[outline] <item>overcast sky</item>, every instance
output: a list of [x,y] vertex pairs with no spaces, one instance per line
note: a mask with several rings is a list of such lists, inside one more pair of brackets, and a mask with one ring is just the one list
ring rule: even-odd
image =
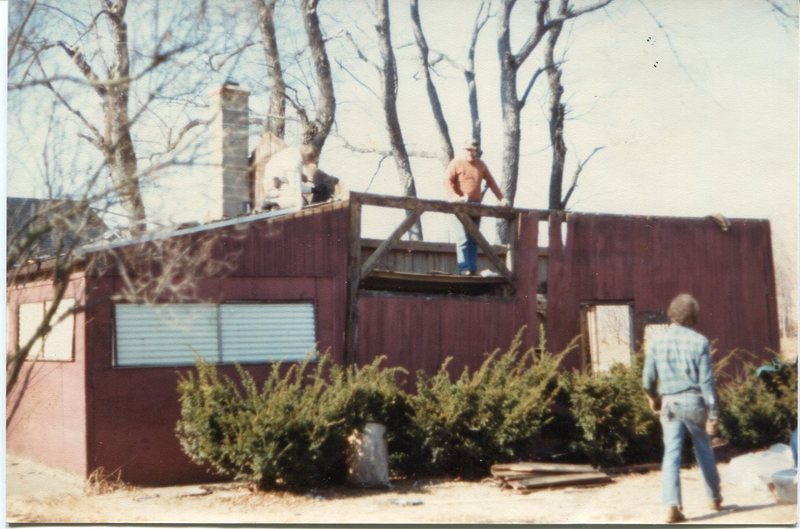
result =
[[[569,209],[580,211],[701,216],[718,212],[730,217],[771,218],[777,236],[785,245],[796,240],[798,173],[798,141],[797,30],[782,21],[764,0],[648,1],[646,9],[636,0],[620,0],[604,11],[584,16],[565,30],[559,50],[565,57],[563,80],[569,113],[565,134],[568,151],[567,177],[595,147],[603,147],[585,168]],[[523,113],[523,152],[516,206],[546,208],[550,160],[545,110],[547,102],[544,82],[536,98],[528,103]],[[484,158],[498,177],[502,152],[494,27],[488,26],[480,41],[478,83],[484,129]],[[432,49],[462,50],[467,36],[455,29],[475,16],[466,1],[442,0],[422,2],[422,19]],[[433,126],[424,101],[424,85],[401,76],[400,92],[402,125],[416,133],[406,133],[406,142],[434,144]],[[463,82],[457,76],[443,93],[448,117],[461,125],[449,128],[457,143],[470,131],[464,105]],[[439,165],[416,161],[415,172],[420,195],[443,199]],[[404,7],[395,14],[395,45],[411,39]],[[397,191],[390,162],[370,188]],[[513,20],[512,35],[524,39],[521,15]]]
[[[603,147],[586,167],[568,208],[574,211],[699,216],[718,212],[729,217],[769,218],[781,250],[796,256],[798,204],[798,28],[773,11],[767,0],[617,0],[606,9],[585,16],[566,26],[557,51],[564,58],[563,81],[569,114],[565,132],[568,180],[577,162],[597,147]],[[414,79],[417,61],[406,1],[392,0],[393,39],[400,67],[399,108],[405,139],[410,148],[436,150],[436,138],[422,79]],[[546,109],[546,85],[542,77],[522,115],[523,134],[517,207],[546,208],[550,165]],[[334,65],[337,87],[337,131],[355,144],[386,149],[387,141],[378,100]],[[495,25],[490,21],[479,40],[477,61],[484,158],[499,181],[502,141]],[[463,0],[420,0],[422,20],[430,46],[462,62],[478,2]],[[386,160],[375,175],[377,156],[351,154],[331,137],[321,159],[322,168],[343,179],[351,190],[399,194],[393,162]],[[148,211],[158,221],[198,219],[205,190],[199,177],[204,167],[193,167],[180,177],[145,195]],[[369,3],[340,0],[320,1],[322,26],[331,37],[344,25],[365,42],[375,36]],[[457,70],[442,67],[436,80],[455,144],[459,144],[470,134],[465,84]],[[438,161],[414,159],[413,164],[419,197],[444,199],[442,166]],[[520,0],[512,18],[512,36],[516,49],[525,37],[532,7]],[[8,184],[9,194],[30,194],[32,174],[17,167]],[[366,231],[376,236],[390,233],[396,223],[391,215],[372,215]],[[248,86],[253,91],[251,109],[264,113],[263,87]],[[520,75],[521,88],[541,58],[534,53]],[[361,67],[362,81],[377,91],[377,77],[368,67]],[[436,219],[425,231],[439,237]],[[254,24],[246,16],[242,25]],[[253,77],[263,79],[263,70]]]

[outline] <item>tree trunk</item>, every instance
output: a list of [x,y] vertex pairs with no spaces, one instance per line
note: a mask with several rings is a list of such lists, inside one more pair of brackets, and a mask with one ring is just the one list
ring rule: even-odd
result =
[[471,138],[475,140],[481,145],[482,139],[482,124],[480,119],[478,103],[476,78],[475,71],[475,51],[479,35],[481,30],[490,16],[488,10],[484,13],[485,3],[481,2],[476,18],[467,54],[467,65],[464,74],[468,92],[468,102],[472,127]]
[[274,23],[274,11],[277,0],[253,0],[263,41],[266,62],[271,84],[271,95],[268,115],[264,123],[263,130],[283,139],[285,135],[286,93],[286,87],[280,60]]
[[[562,97],[564,90],[561,80],[561,70],[554,60],[554,49],[560,35],[562,24],[557,24],[550,30],[545,51],[545,65],[549,83],[550,98],[549,113],[549,131],[552,154],[548,207],[552,210],[562,210],[565,206],[562,202],[562,191],[566,152],[567,150],[564,140],[564,124],[565,106],[562,102]],[[562,0],[560,11],[565,11],[567,0]]]
[[[398,116],[396,103],[398,86],[397,79],[397,67],[391,43],[390,24],[388,9],[388,0],[376,0],[377,30],[379,38],[379,48],[382,59],[381,77],[383,82],[383,108],[393,157],[395,161],[402,190],[405,196],[416,197],[415,184],[407,151],[404,142]],[[408,232],[410,240],[422,240],[423,236],[421,223],[419,219]]]
[[[511,51],[510,44],[510,16],[515,0],[505,0],[501,5],[498,17],[498,32],[497,45],[500,64],[500,83],[501,109],[504,128],[503,137],[502,175],[500,184],[501,190],[508,201],[513,204],[516,192],[519,160],[520,134],[520,108],[517,91],[517,60]],[[498,240],[502,243],[507,243],[509,239],[509,229],[507,219],[497,219],[497,230]]]
[[[549,16],[550,0],[537,0],[535,23],[527,39],[516,54],[512,52],[510,45],[510,14],[517,0],[501,0],[498,16],[498,35],[497,42],[501,73],[501,102],[504,125],[503,168],[501,187],[508,200],[514,202],[517,187],[520,139],[520,114],[528,94],[541,70],[533,76],[521,101],[518,96],[516,83],[518,69],[532,53],[546,34],[550,32],[550,46],[547,69],[551,88],[551,107],[550,132],[553,154],[548,202],[551,209],[562,209],[561,193],[566,149],[563,139],[564,106],[561,102],[562,88],[560,78],[560,72],[553,61],[552,52],[564,22],[605,7],[613,0],[599,0],[595,3],[576,9],[571,8],[568,0],[561,0],[556,17]],[[508,234],[507,226],[502,222],[498,222],[498,236],[501,242],[507,242]]]
[[448,127],[442,108],[438,93],[431,77],[429,59],[429,48],[422,29],[418,6],[418,0],[410,0],[410,6],[411,16],[413,24],[415,37],[420,53],[420,60],[423,74],[425,78],[428,97],[440,139],[440,143],[442,151],[442,161],[445,168],[453,158],[454,152],[452,143]]
[[111,67],[109,81],[104,100],[104,107],[106,128],[105,135],[105,153],[114,186],[120,198],[121,203],[129,218],[132,235],[139,235],[146,230],[146,217],[138,179],[136,154],[130,131],[131,124],[128,115],[130,74],[129,67],[127,26],[124,20],[128,0],[120,0],[110,8],[109,17],[111,23],[114,46],[114,62]]
[[308,124],[304,136],[304,143],[312,147],[315,159],[318,157],[331,130],[334,121],[336,104],[333,83],[329,61],[317,11],[318,0],[302,0],[302,6],[304,25],[308,39],[318,84],[318,107],[316,117],[313,123]]

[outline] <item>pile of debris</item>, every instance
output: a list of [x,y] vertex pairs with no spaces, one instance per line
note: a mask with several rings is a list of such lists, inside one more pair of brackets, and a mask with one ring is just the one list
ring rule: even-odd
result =
[[523,493],[532,492],[536,489],[607,483],[612,481],[608,474],[596,470],[589,465],[566,464],[538,462],[519,462],[521,463],[500,464],[492,465],[491,470],[492,478],[502,488],[509,488]]

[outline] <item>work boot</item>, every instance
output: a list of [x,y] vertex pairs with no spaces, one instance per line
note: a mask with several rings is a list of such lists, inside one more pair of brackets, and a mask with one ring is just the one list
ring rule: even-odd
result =
[[686,521],[685,517],[677,506],[668,506],[665,522],[668,524],[678,523]]
[[719,497],[711,500],[709,504],[711,510],[717,512],[721,511],[722,509],[722,502],[723,500],[721,496]]

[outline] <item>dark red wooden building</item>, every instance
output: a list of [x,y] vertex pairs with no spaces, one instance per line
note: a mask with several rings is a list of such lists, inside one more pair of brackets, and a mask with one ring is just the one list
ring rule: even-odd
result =
[[[173,431],[179,415],[176,387],[178,372],[191,369],[197,355],[220,363],[227,370],[238,361],[260,377],[275,361],[295,361],[312,349],[329,350],[338,362],[369,362],[375,355],[387,355],[386,364],[433,371],[449,356],[453,371],[480,364],[486,352],[505,347],[523,325],[525,346],[538,346],[540,328],[545,329],[548,348],[557,352],[579,337],[564,367],[603,370],[616,361],[628,361],[646,335],[665,323],[664,308],[678,292],[692,292],[702,305],[698,329],[715,341],[718,357],[738,347],[760,356],[778,348],[778,326],[769,223],[765,220],[645,217],[585,214],[550,215],[546,212],[354,194],[349,199],[290,212],[259,213],[91,249],[72,277],[63,303],[81,308],[64,321],[39,345],[37,361],[27,361],[20,381],[7,401],[7,450],[85,476],[99,468],[121,471],[123,480],[144,485],[199,481],[210,477],[182,453]],[[509,245],[490,245],[482,240],[481,265],[492,272],[484,277],[455,277],[453,244],[400,241],[415,217],[428,212],[508,218],[512,236]],[[26,269],[26,281],[8,291],[9,348],[15,348],[54,294],[47,261]],[[361,237],[361,213],[363,205],[405,209],[410,217],[385,241]],[[170,275],[168,289],[159,280]]]

